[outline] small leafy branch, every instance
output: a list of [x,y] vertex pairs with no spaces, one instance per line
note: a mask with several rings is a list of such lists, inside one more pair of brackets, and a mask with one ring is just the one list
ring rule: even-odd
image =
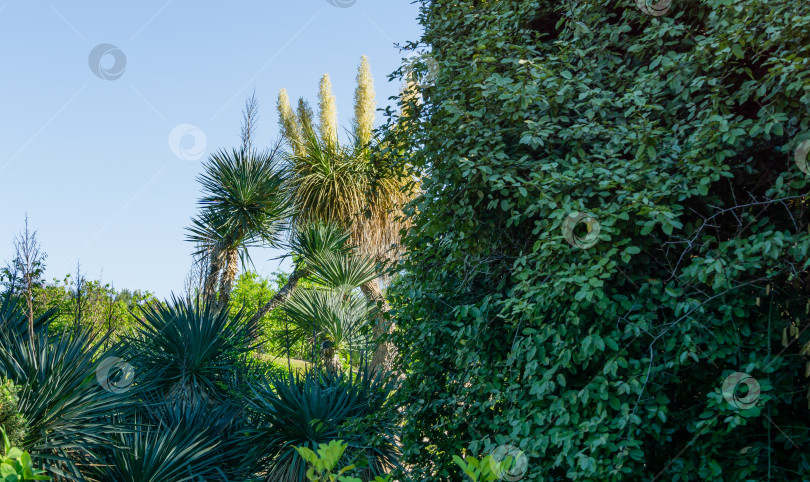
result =
[[32,460],[29,453],[13,446],[12,448],[4,428],[0,427],[4,443],[4,455],[0,457],[0,481],[5,482],[19,482],[43,480],[50,480],[50,478],[44,475],[44,471],[34,469]]
[[[360,478],[349,476],[344,474],[356,468],[356,464],[351,464],[342,468],[333,471],[348,446],[344,441],[334,440],[326,444],[320,444],[318,448],[317,453],[306,447],[296,447],[296,449],[301,456],[310,466],[305,474],[310,482],[363,482]],[[384,478],[379,476],[375,477],[372,482],[391,482],[391,476],[389,475]]]
[[454,455],[453,460],[473,482],[493,482],[502,479],[503,475],[513,464],[514,460],[511,456],[504,459],[500,460],[489,455],[479,461],[476,457],[469,456],[463,459],[459,455]]

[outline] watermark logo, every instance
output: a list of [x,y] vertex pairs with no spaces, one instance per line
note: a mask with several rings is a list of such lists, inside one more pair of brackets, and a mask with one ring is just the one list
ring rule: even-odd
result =
[[524,452],[512,445],[501,445],[495,448],[490,457],[490,466],[492,473],[502,480],[513,482],[520,480],[525,476],[528,470],[528,460]]
[[659,0],[655,3],[650,3],[655,0],[636,0],[636,5],[639,10],[648,15],[654,16],[656,17],[665,15],[669,12],[672,0]]
[[90,53],[88,59],[88,63],[91,70],[95,75],[101,79],[108,80],[115,80],[119,78],[124,74],[126,67],[126,57],[123,51],[112,44],[102,43],[93,48]]
[[[725,379],[722,386],[722,394],[726,401],[735,409],[744,410],[755,406],[760,396],[760,385],[756,379],[746,373],[740,372],[734,372]],[[744,393],[743,385],[747,388],[747,393]]]
[[348,8],[352,6],[356,3],[357,0],[327,0],[330,5],[340,8]]
[[808,156],[810,153],[810,139],[807,139],[798,145],[794,153],[794,158],[797,166],[805,175],[810,175],[810,169],[808,169]]
[[[601,226],[595,217],[584,213],[576,212],[571,212],[563,222],[562,229],[564,237],[568,243],[575,247],[586,249],[596,244],[598,240],[598,236],[601,230]],[[578,231],[584,230],[584,233],[578,233]]]
[[200,159],[204,154],[207,143],[207,139],[205,134],[202,130],[195,126],[190,124],[180,124],[173,129],[169,136],[169,146],[172,152],[180,159],[190,161],[194,161]]
[[421,85],[425,86],[429,86],[434,84],[439,72],[439,65],[435,58],[430,53],[422,53],[410,57],[405,60],[405,72],[415,80],[415,76],[417,71],[421,73],[418,80]]
[[131,387],[134,381],[134,370],[132,366],[119,357],[107,357],[101,361],[99,365],[96,369],[96,377],[99,384],[107,391],[118,394],[128,391]]

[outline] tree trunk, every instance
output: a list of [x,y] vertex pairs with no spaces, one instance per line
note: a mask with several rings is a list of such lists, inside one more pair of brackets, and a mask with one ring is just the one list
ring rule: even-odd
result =
[[206,301],[213,302],[214,298],[214,292],[221,268],[222,261],[221,257],[221,253],[218,248],[214,248],[211,253],[210,256],[209,270],[206,279],[203,296]]
[[220,309],[224,309],[227,305],[230,299],[230,295],[235,278],[238,271],[238,266],[239,258],[237,249],[230,249],[226,254],[226,265],[221,277],[219,295],[219,305]]
[[379,311],[377,322],[373,328],[372,332],[377,345],[372,356],[371,367],[375,370],[383,369],[387,371],[392,371],[394,359],[396,355],[396,350],[393,344],[389,342],[380,340],[385,336],[392,333],[396,325],[385,318],[390,307],[381,290],[377,278],[361,286],[362,291],[369,301],[377,303]]
[[26,299],[28,311],[27,315],[28,321],[28,329],[29,341],[33,354],[35,337],[34,332],[34,319],[33,304],[32,281],[29,274],[27,282]]
[[336,349],[332,347],[321,349],[321,355],[324,362],[324,367],[331,373],[337,373],[342,371],[342,366],[340,358]]
[[264,305],[252,317],[251,322],[259,320],[270,311],[287,301],[292,294],[300,280],[306,276],[306,272],[300,269],[296,268],[290,276],[286,284]]

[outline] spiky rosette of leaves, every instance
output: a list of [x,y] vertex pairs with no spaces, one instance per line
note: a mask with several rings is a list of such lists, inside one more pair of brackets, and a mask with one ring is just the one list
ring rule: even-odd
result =
[[[251,386],[253,392],[249,406],[256,425],[250,433],[255,452],[261,455],[262,464],[267,469],[267,481],[305,481],[306,464],[297,454],[296,447],[304,446],[313,449],[332,440],[347,441],[349,458],[360,461],[366,466],[362,480],[368,480],[389,470],[395,465],[399,451],[397,440],[397,410],[389,401],[396,384],[381,373],[363,367],[356,373],[339,373],[327,374],[316,372],[271,377]],[[370,419],[375,420],[373,430],[364,425]]]
[[[82,472],[96,461],[95,451],[111,443],[110,436],[118,430],[109,416],[130,409],[130,403],[122,393],[104,389],[98,380],[99,368],[109,354],[103,349],[107,338],[98,336],[86,329],[68,332],[49,333],[45,330],[38,331],[32,343],[12,330],[2,329],[0,333],[0,377],[6,378],[19,387],[17,394],[17,411],[25,418],[28,428],[21,444],[31,452],[38,465],[50,474],[69,480],[81,480]],[[24,326],[20,321],[5,319],[6,326]],[[25,318],[18,310],[15,316]]]
[[168,397],[196,403],[200,399],[221,400],[224,396],[230,379],[244,367],[244,355],[253,349],[259,322],[250,319],[241,312],[233,316],[226,310],[219,310],[210,302],[172,297],[166,304],[151,304],[143,308],[135,335],[128,338],[130,356],[140,377],[146,382],[144,388],[154,389]]

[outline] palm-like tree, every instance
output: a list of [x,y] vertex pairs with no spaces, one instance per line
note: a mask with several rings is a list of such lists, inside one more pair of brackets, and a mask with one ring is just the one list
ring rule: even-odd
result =
[[[402,169],[393,168],[372,154],[372,132],[375,113],[374,89],[368,61],[364,56],[358,70],[355,98],[355,119],[350,142],[346,147],[340,144],[337,133],[337,112],[328,74],[321,79],[319,99],[319,126],[315,129],[311,113],[302,101],[296,113],[292,108],[286,91],[281,90],[278,102],[282,134],[290,147],[289,162],[288,192],[295,209],[292,219],[293,227],[314,221],[327,222],[347,227],[351,233],[351,241],[361,253],[383,264],[396,258],[399,252],[399,232],[405,225],[399,213],[402,207],[415,193],[414,184]],[[363,293],[381,308],[379,321],[374,329],[375,337],[380,337],[394,328],[385,322],[386,303],[379,285],[379,281],[376,277],[362,286]],[[374,366],[390,366],[393,347],[389,344],[381,343],[371,361]]]
[[236,276],[240,259],[245,263],[249,258],[247,248],[258,245],[277,245],[289,214],[288,204],[283,191],[284,173],[279,162],[278,146],[270,150],[259,152],[245,148],[229,151],[221,150],[213,154],[204,165],[203,172],[198,179],[202,186],[203,197],[198,201],[201,208],[200,214],[191,221],[188,238],[198,246],[196,255],[209,258],[209,267],[205,287],[205,299],[212,300],[218,276],[219,278],[219,306],[223,307],[228,303],[233,282]]
[[311,222],[297,225],[293,230],[287,247],[293,259],[295,268],[287,283],[267,302],[254,314],[252,321],[258,321],[269,312],[285,303],[295,290],[301,279],[311,276],[319,260],[323,257],[322,253],[332,253],[336,255],[347,253],[350,249],[348,244],[351,234],[345,230],[335,225],[321,222]]
[[374,88],[368,61],[364,56],[358,70],[355,98],[355,118],[348,145],[340,145],[337,133],[337,112],[328,74],[322,78],[319,96],[319,125],[315,127],[305,103],[300,100],[298,111],[294,113],[285,90],[280,91],[278,105],[282,135],[290,147],[288,188],[295,210],[293,225],[311,221],[329,222],[348,227],[352,234],[351,242],[363,253],[381,261],[396,258],[400,231],[404,225],[398,214],[399,210],[413,195],[412,180],[400,169],[396,169],[372,155],[372,131],[375,114]]
[[334,372],[341,370],[340,354],[346,352],[359,354],[365,351],[369,345],[369,338],[366,328],[373,319],[373,309],[363,295],[349,290],[314,288],[296,290],[284,307],[293,328],[290,333],[292,341],[297,342],[315,335],[327,371]]

